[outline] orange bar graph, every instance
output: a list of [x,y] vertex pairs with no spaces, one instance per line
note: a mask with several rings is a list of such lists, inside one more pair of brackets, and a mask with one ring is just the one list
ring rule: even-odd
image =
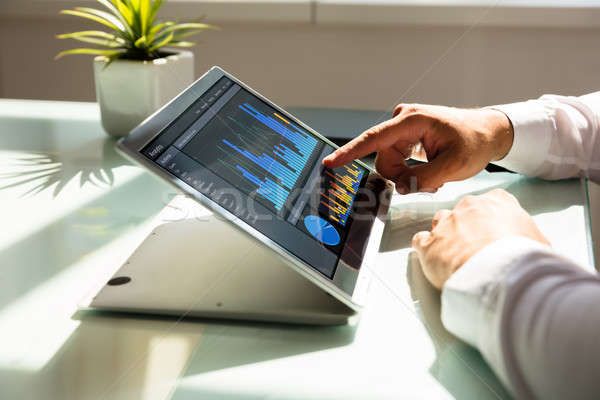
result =
[[326,207],[330,219],[345,225],[348,217],[364,171],[354,164],[331,170],[325,169],[324,174],[331,178],[328,189],[323,193],[321,193],[321,204]]

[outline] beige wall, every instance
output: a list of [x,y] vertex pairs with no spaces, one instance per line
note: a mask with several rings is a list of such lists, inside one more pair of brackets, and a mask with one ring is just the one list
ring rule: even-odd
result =
[[[577,94],[600,89],[600,29],[538,28],[476,28],[465,33],[464,27],[393,27],[293,24],[282,25],[253,23],[249,24],[221,24],[223,31],[206,33],[201,44],[195,48],[197,76],[214,64],[222,66],[279,103],[290,105],[377,109],[389,109],[398,101],[448,104],[466,106],[493,104],[538,96],[546,92]],[[53,57],[59,50],[77,44],[54,39],[54,34],[90,27],[71,19],[54,17],[47,19],[14,17],[0,19],[0,97],[75,100],[93,100],[94,94],[90,57],[74,55],[54,62]]]

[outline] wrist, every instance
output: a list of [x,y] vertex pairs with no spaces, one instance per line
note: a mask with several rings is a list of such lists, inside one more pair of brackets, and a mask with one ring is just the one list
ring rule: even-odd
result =
[[491,137],[491,141],[493,150],[492,161],[498,161],[504,158],[509,152],[512,146],[514,138],[514,131],[512,123],[508,117],[504,112],[494,109],[484,109],[487,113],[487,119],[489,123],[489,128]]

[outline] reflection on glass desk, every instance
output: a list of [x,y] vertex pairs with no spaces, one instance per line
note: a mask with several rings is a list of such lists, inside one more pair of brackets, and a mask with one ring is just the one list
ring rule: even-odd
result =
[[434,195],[395,196],[377,264],[372,267],[373,278],[368,303],[355,326],[318,327],[140,316],[78,311],[77,305],[100,282],[105,282],[146,235],[151,220],[175,195],[170,187],[125,161],[114,151],[114,142],[102,132],[96,104],[0,100],[0,214],[3,228],[0,232],[0,399],[222,399],[374,399],[422,398],[431,399],[489,399],[511,398],[476,351],[446,332],[439,319],[439,294],[426,283],[409,245],[413,233],[429,227],[431,218],[438,208],[451,208],[461,196],[502,186],[517,196],[558,250],[581,264],[592,265],[585,189],[580,181],[544,182],[510,174],[481,174],[465,182],[448,184]]

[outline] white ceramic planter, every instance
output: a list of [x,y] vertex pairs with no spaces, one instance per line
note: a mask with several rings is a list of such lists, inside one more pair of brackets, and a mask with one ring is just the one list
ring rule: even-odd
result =
[[132,129],[146,118],[169,101],[192,83],[194,79],[194,65],[193,54],[188,51],[176,51],[166,50],[173,54],[166,57],[150,61],[116,60],[106,67],[107,58],[101,56],[94,58],[94,71],[97,100],[100,106],[103,128],[109,135],[118,137],[127,135]]

